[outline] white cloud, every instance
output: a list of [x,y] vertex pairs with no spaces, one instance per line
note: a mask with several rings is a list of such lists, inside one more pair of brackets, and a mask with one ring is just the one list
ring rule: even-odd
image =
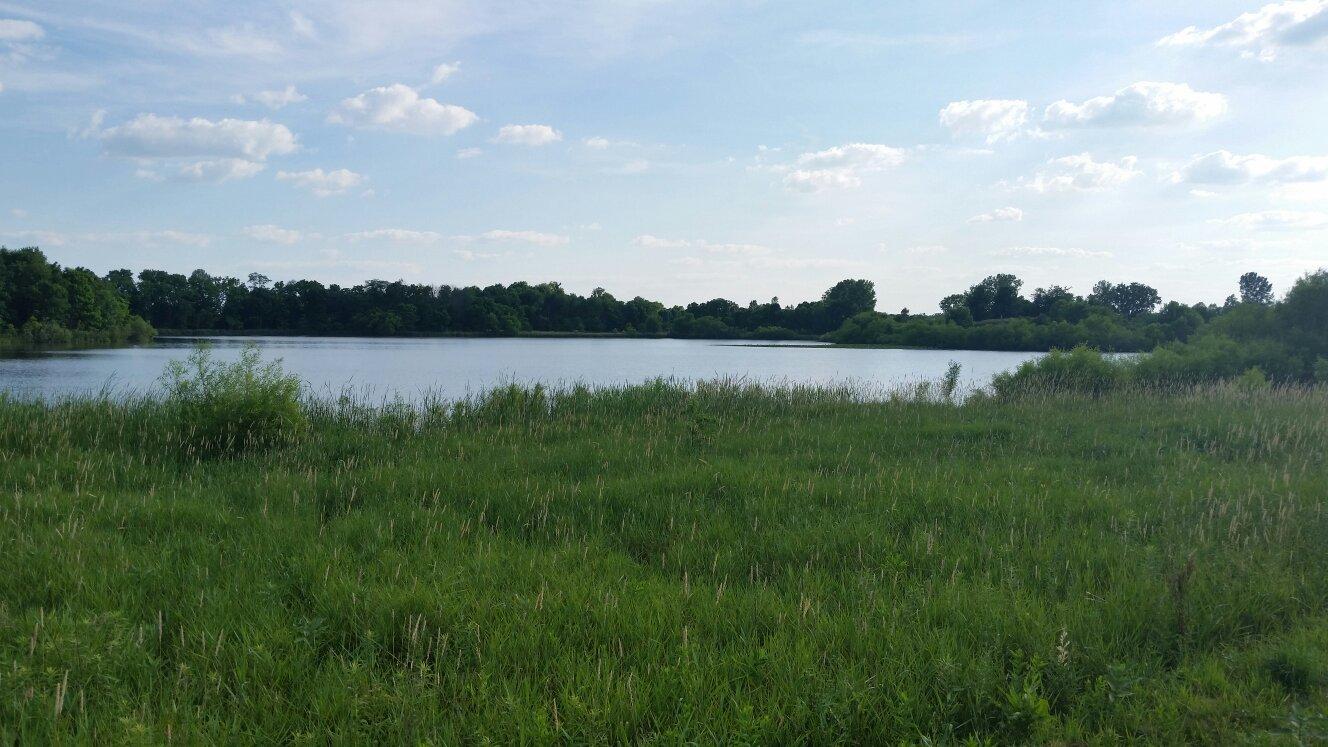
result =
[[1229,22],[1207,29],[1190,26],[1158,41],[1160,46],[1218,46],[1242,49],[1244,55],[1255,55],[1266,60],[1272,60],[1281,46],[1308,46],[1324,42],[1328,37],[1328,0],[1286,0],[1282,2],[1268,4],[1255,11],[1245,13]]
[[294,85],[288,85],[281,91],[274,90],[264,91],[254,94],[253,99],[259,103],[271,109],[280,109],[290,104],[301,103],[308,100],[307,96],[299,92]]
[[1307,212],[1280,210],[1265,211],[1240,214],[1217,222],[1248,230],[1311,230],[1328,228],[1328,213],[1320,212]]
[[988,144],[1015,137],[1022,131],[1028,121],[1029,107],[1027,100],[986,99],[982,100],[967,100],[950,102],[939,112],[939,122],[957,135],[977,135],[985,137]]
[[1014,207],[1002,207],[972,217],[966,222],[973,223],[1012,222],[1018,222],[1023,220],[1023,212],[1020,208]]
[[1277,183],[1312,182],[1328,179],[1328,156],[1296,156],[1280,159],[1257,154],[1237,155],[1222,149],[1196,158],[1172,174],[1172,181],[1179,183],[1210,184]]
[[1069,248],[1038,246],[1019,246],[992,251],[990,255],[1001,257],[1060,257],[1083,258],[1109,258],[1113,256],[1112,252],[1088,250],[1077,248]]
[[601,137],[592,137],[584,139],[583,143],[587,147],[600,150],[607,149],[613,144],[608,139]]
[[663,238],[648,234],[643,234],[635,237],[632,241],[632,245],[650,249],[667,249],[686,248],[692,246],[692,242],[688,240],[672,239]]
[[527,230],[513,230],[495,229],[484,232],[477,237],[458,237],[465,239],[476,239],[488,242],[513,242],[526,243],[543,247],[553,247],[567,244],[571,240],[567,236]]
[[208,246],[212,240],[211,236],[203,234],[167,229],[155,231],[142,231],[129,234],[128,237],[137,240],[142,240],[146,243],[154,245],[158,243],[185,245],[202,248]]
[[647,234],[636,236],[632,241],[633,245],[648,249],[674,249],[695,248],[711,254],[742,255],[761,255],[773,252],[770,247],[758,244],[744,243],[721,243],[712,242],[702,239],[696,240],[663,238]]
[[377,87],[351,98],[344,99],[328,118],[329,122],[351,126],[428,135],[451,135],[478,121],[477,115],[461,106],[441,103],[434,99],[421,97],[415,90],[403,84],[398,83],[387,86]]
[[468,159],[477,157],[483,154],[482,148],[474,147],[468,147],[457,150],[456,154],[456,158],[461,159]]
[[495,143],[531,146],[541,146],[562,140],[562,134],[550,126],[541,124],[521,125],[508,124],[501,127],[496,135],[491,141]]
[[459,71],[460,62],[452,63],[441,63],[434,68],[431,78],[431,83],[435,85],[442,83]]
[[45,35],[44,29],[36,23],[27,20],[11,19],[0,19],[0,41],[7,42],[27,42],[41,40]]
[[[940,254],[948,252],[949,248],[943,245],[916,245],[908,247],[904,250],[906,253],[918,255],[929,255]],[[883,245],[880,251],[889,251],[889,249]]]
[[1076,191],[1096,191],[1116,188],[1141,175],[1142,171],[1136,169],[1137,157],[1127,156],[1116,162],[1097,162],[1088,152],[1049,160],[1046,168],[1029,179],[1020,180],[1020,185],[1041,193]]
[[365,179],[363,175],[346,169],[327,171],[317,168],[312,170],[296,172],[279,171],[275,177],[281,181],[288,181],[299,187],[310,190],[315,196],[322,197],[340,195],[363,183]]
[[107,154],[138,158],[212,157],[233,158],[261,163],[272,155],[284,155],[295,151],[298,146],[296,137],[283,125],[264,120],[225,119],[214,121],[202,118],[183,119],[178,117],[164,117],[153,114],[143,114],[128,122],[102,131],[99,135]]
[[236,179],[243,179],[252,177],[264,170],[265,166],[261,163],[235,158],[198,161],[182,165],[176,173],[175,178],[185,181],[220,183]]
[[296,244],[305,237],[302,232],[269,224],[247,226],[241,231],[244,235],[259,241],[289,245]]
[[897,166],[907,159],[907,150],[879,144],[867,143],[852,143],[800,155],[795,163],[795,167],[785,175],[784,184],[791,189],[814,192],[834,188],[849,188],[861,186],[863,174],[878,172]]
[[430,244],[438,242],[443,238],[441,234],[431,231],[422,231],[398,228],[383,228],[346,234],[344,238],[350,241],[387,241],[395,243],[418,244]]
[[1044,112],[1043,126],[1049,128],[1114,127],[1200,124],[1219,117],[1227,111],[1227,98],[1221,94],[1197,91],[1185,84],[1141,81],[1120,89],[1111,95],[1094,97],[1080,103],[1062,100],[1049,105]]

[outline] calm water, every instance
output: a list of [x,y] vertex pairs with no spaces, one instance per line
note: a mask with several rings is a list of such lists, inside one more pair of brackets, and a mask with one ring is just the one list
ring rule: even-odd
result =
[[[280,357],[286,368],[302,377],[316,393],[335,394],[348,387],[373,396],[415,398],[427,391],[454,398],[510,382],[524,383],[610,385],[639,382],[657,377],[693,380],[726,377],[766,383],[820,384],[850,381],[881,389],[926,379],[940,379],[951,360],[960,362],[966,386],[983,386],[995,375],[1039,354],[978,351],[897,350],[837,348],[813,344],[767,346],[691,340],[585,339],[417,339],[262,337],[209,339],[217,356],[233,360],[247,342],[257,343],[266,359]],[[186,357],[198,338],[163,338],[149,347],[31,353],[16,357],[0,357],[0,389],[22,397],[50,397],[97,392],[105,388],[117,391],[152,389],[167,360]]]

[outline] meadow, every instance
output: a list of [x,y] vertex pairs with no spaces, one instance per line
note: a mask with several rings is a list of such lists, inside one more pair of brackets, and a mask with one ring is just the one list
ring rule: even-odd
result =
[[772,743],[1314,743],[1328,740],[1328,389],[1242,385],[958,397],[942,385],[886,395],[849,388],[768,388],[721,382],[691,386],[660,382],[603,391],[503,388],[457,403],[291,402],[287,389],[233,403],[200,395],[201,389],[280,383],[279,369],[176,374],[170,395],[0,405],[0,742]]

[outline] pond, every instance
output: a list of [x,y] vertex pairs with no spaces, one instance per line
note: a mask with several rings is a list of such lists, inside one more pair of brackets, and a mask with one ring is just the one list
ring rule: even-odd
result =
[[300,376],[317,395],[337,394],[347,388],[374,398],[399,397],[414,400],[427,392],[451,399],[507,383],[599,386],[637,383],[659,377],[688,381],[724,378],[771,384],[812,384],[853,383],[879,390],[942,377],[952,360],[962,365],[961,384],[968,387],[986,386],[993,376],[1041,354],[1022,352],[845,348],[813,343],[772,344],[705,340],[643,339],[523,338],[179,337],[161,338],[152,345],[124,348],[0,353],[0,389],[14,396],[50,398],[108,390],[120,393],[152,389],[168,360],[186,357],[200,340],[208,340],[218,357],[233,360],[247,343],[259,346],[265,359],[281,358],[286,369]]

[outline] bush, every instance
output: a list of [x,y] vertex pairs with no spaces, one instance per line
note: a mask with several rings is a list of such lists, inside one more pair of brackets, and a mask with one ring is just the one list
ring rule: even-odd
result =
[[301,404],[303,384],[297,376],[284,372],[279,359],[264,364],[256,346],[246,346],[237,362],[227,363],[213,359],[209,346],[201,345],[184,361],[171,361],[162,377],[167,408],[176,418],[184,436],[183,448],[192,453],[231,453],[285,445],[296,439],[307,427],[307,419]]
[[1097,350],[1080,346],[1068,352],[1054,350],[1042,358],[1021,364],[1015,371],[998,375],[992,382],[998,396],[1011,396],[1034,393],[1072,392],[1099,395],[1122,385],[1130,379],[1131,364],[1106,358]]

